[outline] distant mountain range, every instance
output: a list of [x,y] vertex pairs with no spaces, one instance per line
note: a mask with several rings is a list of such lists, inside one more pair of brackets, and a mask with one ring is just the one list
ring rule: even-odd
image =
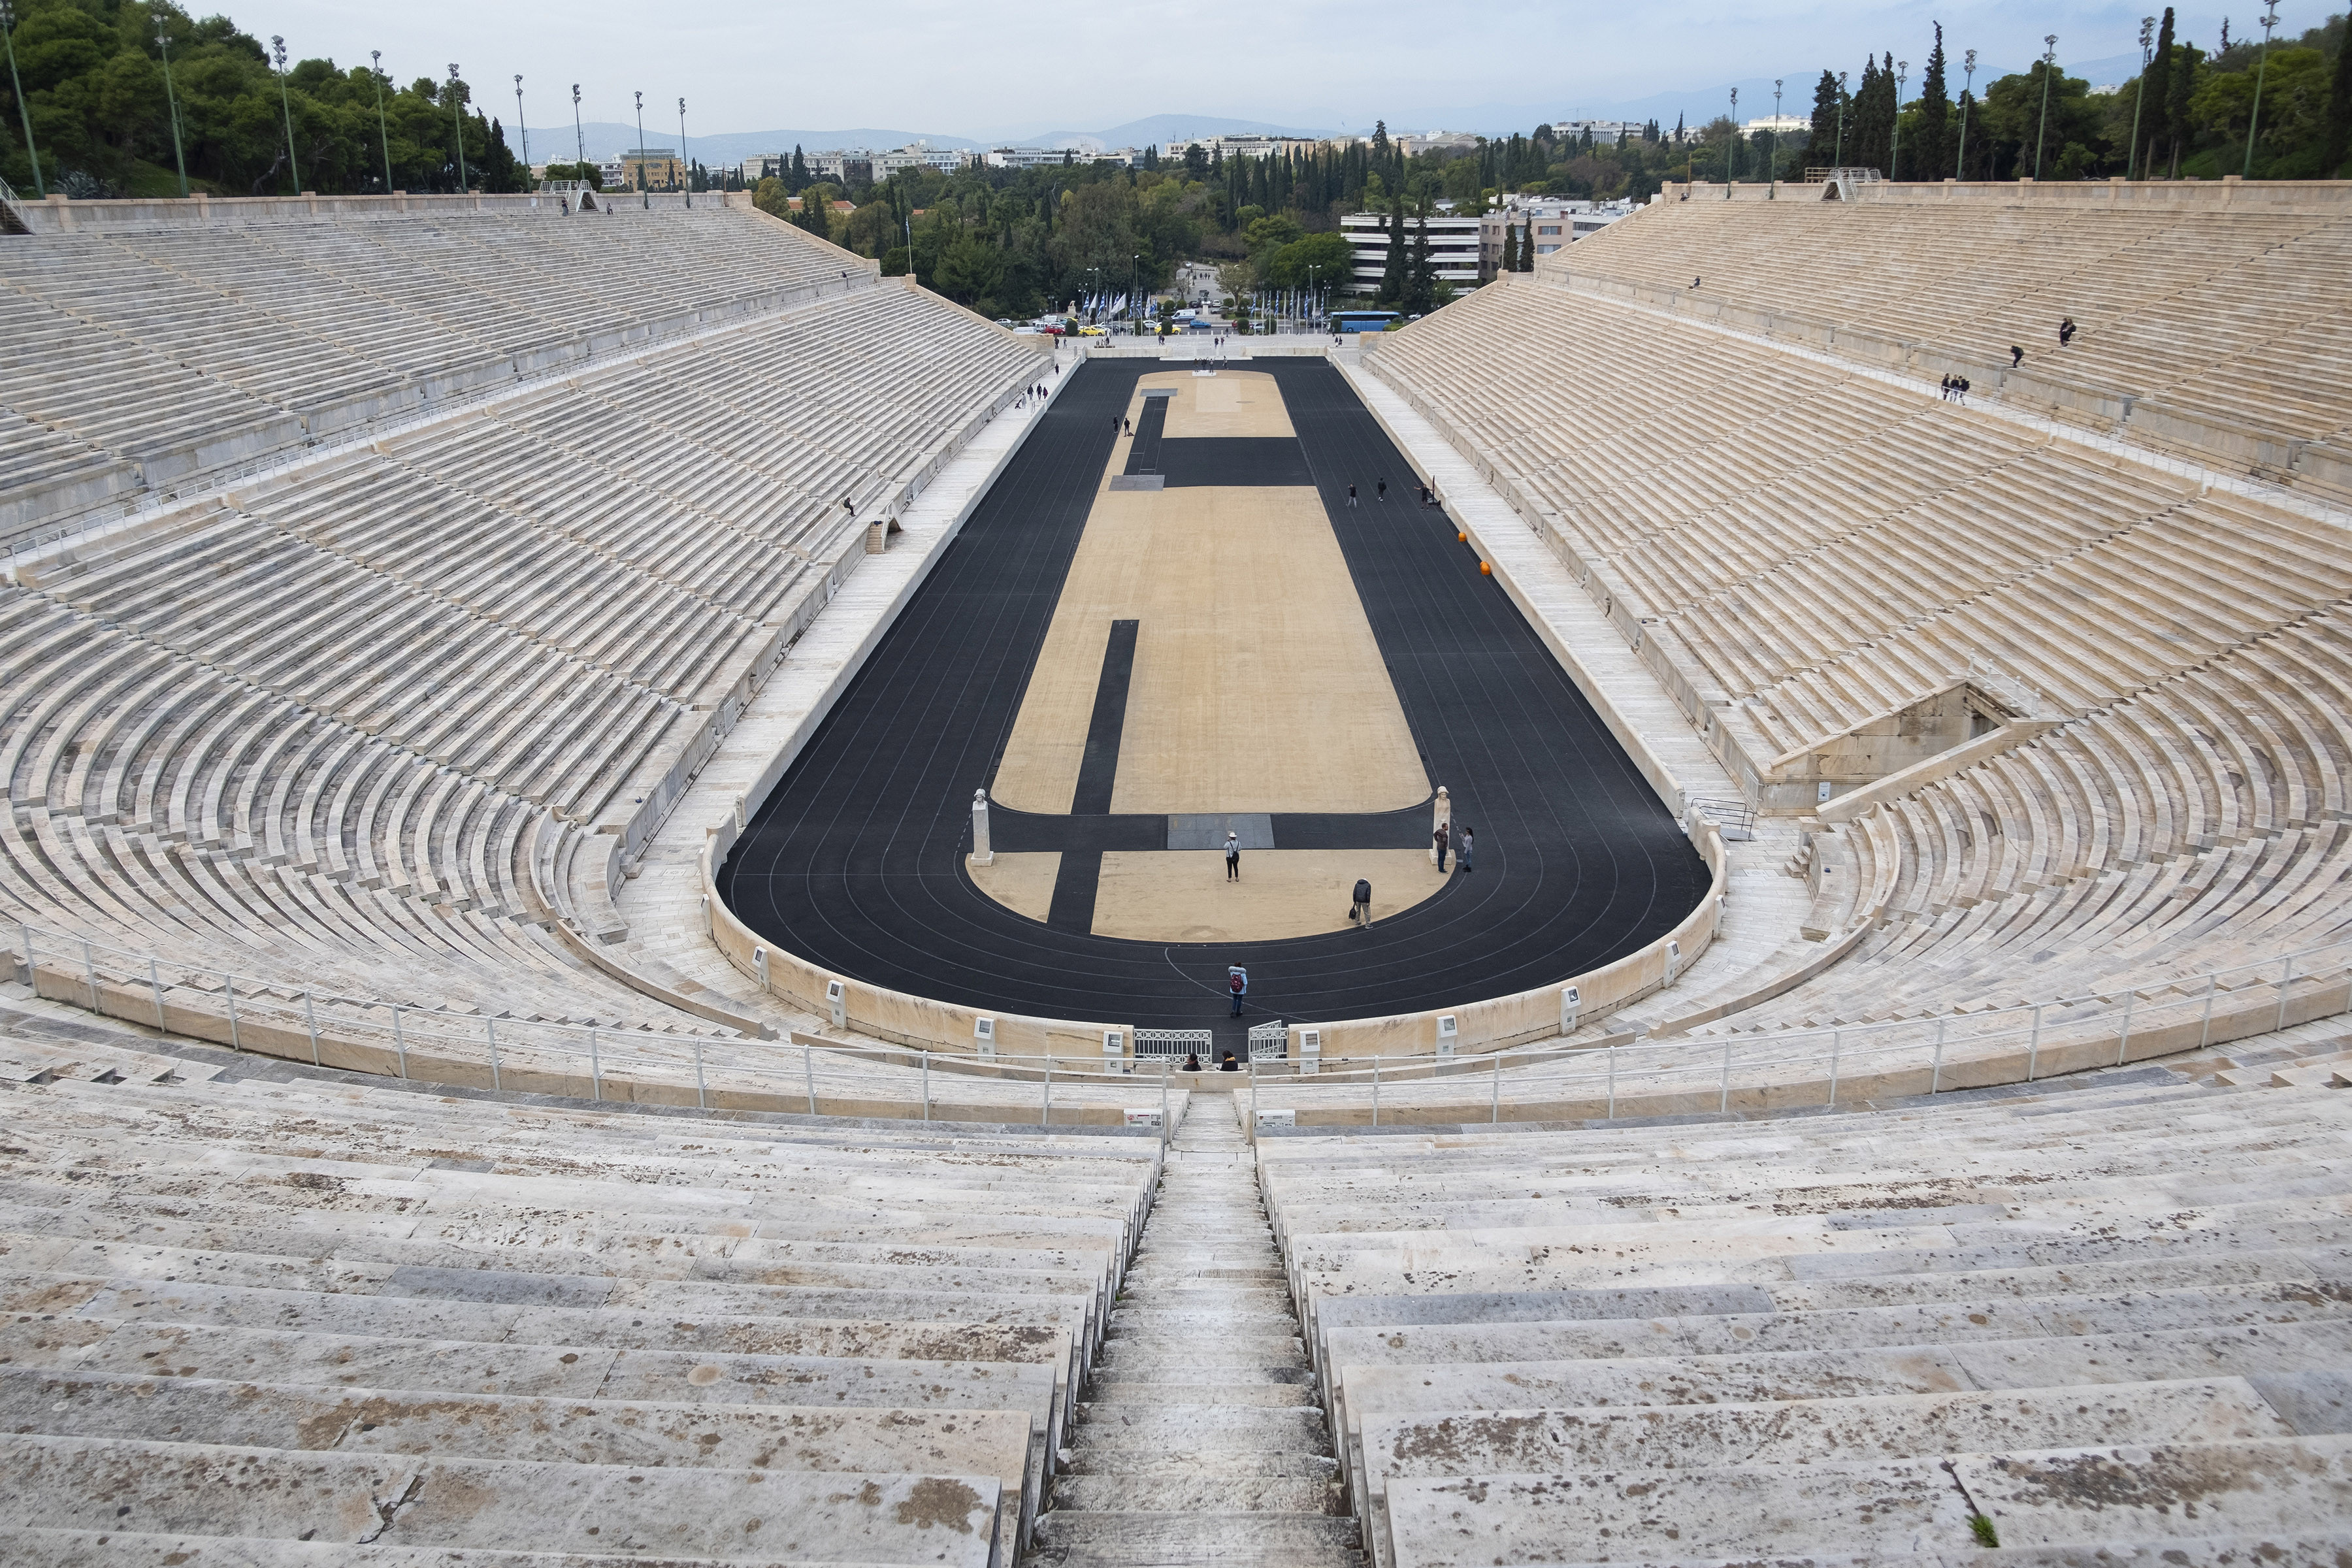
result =
[[[1319,138],[1332,132],[1270,121],[1165,112],[1095,131],[1003,129],[981,137],[875,127],[824,130],[789,129],[688,136],[688,153],[708,166],[730,166],[757,153],[852,148],[891,150],[919,141],[938,148],[973,149],[1009,144],[1078,147],[1087,151],[1155,146],[1203,136],[1260,134]],[[1624,100],[1576,100],[1414,108],[1385,118],[1391,133],[1420,133],[1440,129],[1499,136],[1561,120],[1657,121],[1669,131],[1678,119],[1696,126],[1731,110],[1730,90],[1738,89],[1738,118],[1743,121],[1768,116],[1773,105],[1771,79],[1757,78],[1705,88],[1677,89]],[[583,142],[591,160],[606,161],[638,144],[636,128],[625,123],[586,122],[574,139],[568,125],[532,126],[530,151],[537,161],[569,160]],[[2061,61],[2061,70],[2097,87],[2122,83],[2138,73],[2137,53],[2084,61]],[[1781,113],[1805,117],[1811,110],[1815,77],[1782,78]],[[1974,79],[1979,88],[2023,66],[1980,66]],[[645,140],[655,148],[676,148],[677,133],[648,126]],[[1955,97],[1962,85],[1955,51],[1948,87]],[[1920,85],[1915,70],[1906,88],[1906,100]],[[508,143],[520,150],[510,130]]]

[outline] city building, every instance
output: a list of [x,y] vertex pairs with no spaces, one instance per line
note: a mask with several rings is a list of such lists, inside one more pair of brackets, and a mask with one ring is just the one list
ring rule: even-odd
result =
[[638,189],[641,174],[645,190],[677,189],[684,184],[686,168],[672,149],[641,149],[625,151],[615,165],[608,166],[606,177],[608,186],[616,184],[627,189]]
[[1811,123],[1810,118],[1789,114],[1754,118],[1745,122],[1742,133],[1751,136],[1768,133],[1776,133],[1783,136],[1810,133]]
[[1072,145],[1061,147],[1003,146],[988,150],[981,158],[991,167],[1016,169],[1058,166],[1066,163],[1088,164],[1104,155],[1082,146]]
[[741,162],[738,172],[747,188],[754,186],[763,178],[786,178],[789,173],[791,155],[786,153],[772,153],[751,155]]
[[874,154],[864,149],[835,149],[806,154],[805,159],[814,176],[838,184],[870,184],[875,177]]
[[874,177],[881,179],[906,169],[928,168],[952,173],[971,160],[974,154],[961,149],[932,147],[928,142],[919,141],[898,149],[873,154],[872,164]]
[[[1432,266],[1439,279],[1460,286],[1475,286],[1479,279],[1482,220],[1478,216],[1440,213],[1427,218]],[[1367,212],[1345,216],[1340,227],[1353,252],[1353,290],[1360,295],[1377,292],[1385,272],[1388,257],[1388,213]],[[1412,244],[1419,221],[1409,215],[1405,220],[1406,245]]]
[[1198,146],[1205,157],[1233,157],[1263,158],[1292,152],[1310,152],[1318,143],[1316,139],[1271,135],[1223,135],[1171,141],[1161,147],[1162,159],[1181,161],[1192,148]]
[[1482,276],[1492,277],[1500,269],[1507,229],[1517,229],[1522,247],[1531,245],[1538,258],[1592,234],[1631,214],[1634,206],[1629,202],[1604,203],[1513,194],[1502,198],[1502,205],[1483,215],[1480,250]]
[[1562,140],[1580,140],[1589,132],[1595,144],[1614,144],[1622,138],[1639,142],[1645,131],[1645,122],[1613,120],[1582,119],[1561,119],[1550,122],[1555,136]]

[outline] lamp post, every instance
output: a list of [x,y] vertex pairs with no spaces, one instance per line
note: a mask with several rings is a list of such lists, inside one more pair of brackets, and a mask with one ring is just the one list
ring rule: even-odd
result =
[[1956,154],[1955,179],[1964,178],[1965,143],[1967,126],[1967,115],[1973,74],[1977,60],[1977,51],[1971,47],[1964,55],[1964,88],[1958,141],[1958,149]]
[[454,124],[456,132],[456,149],[458,170],[458,194],[463,195],[470,186],[463,153],[463,134],[461,96],[459,89],[459,65],[452,61],[447,68]]
[[1897,90],[1892,135],[1888,177],[1891,182],[1899,180],[1899,138],[1903,89],[1907,79],[1907,60],[1897,62]]
[[10,0],[0,0],[0,37],[5,37],[13,91],[19,106],[27,153],[31,163],[37,196],[46,200],[45,183],[29,119],[29,109],[21,86],[13,52],[13,32],[16,16]]
[[154,15],[156,38],[166,80],[168,110],[172,127],[180,197],[185,200],[190,194],[185,170],[180,120],[176,107],[176,98],[168,51],[168,33],[165,14],[159,8]]
[[688,151],[685,113],[687,101],[681,96],[677,101],[680,120],[679,179],[684,189],[685,205],[691,209],[691,164],[688,158]]
[[642,121],[643,92],[637,90],[635,94],[636,127],[639,132],[639,142],[635,162],[635,181],[646,210],[650,210],[650,198],[646,169],[646,152]]
[[2251,115],[2242,178],[2250,178],[2252,155],[2257,133],[2264,76],[2266,72],[2267,51],[2273,29],[2277,26],[2276,8],[2277,0],[2264,0],[2268,8],[2260,24],[2263,30],[2264,37],[2257,77],[2257,86]]
[[1725,200],[1731,200],[1734,166],[1733,161],[1738,142],[1738,130],[1737,119],[1738,90],[1736,87],[1730,89],[1729,138],[1727,142],[1725,174]]
[[295,148],[290,115],[290,100],[287,87],[286,66],[288,56],[282,36],[272,36],[272,56],[281,88],[281,107],[284,117],[289,172],[295,181],[295,193],[299,195],[300,190],[299,162]]
[[380,138],[384,167],[385,192],[389,195],[393,190],[392,168],[389,158],[388,129],[383,102],[383,76],[380,69],[381,50],[371,50],[371,58],[379,116]]
[[1849,73],[1841,71],[1837,79],[1840,89],[1838,128],[1836,146],[1833,157],[1833,165],[1843,167],[1843,129],[1850,96],[1847,90]]
[[574,176],[583,181],[587,179],[584,151],[584,133],[582,129],[581,119],[581,107],[582,97],[579,84],[572,84],[571,94],[575,111],[575,146],[577,161]]
[[524,120],[522,76],[517,73],[513,78],[518,107],[518,130],[521,144],[525,176],[528,180],[530,165],[527,124]]
[[2055,34],[2045,36],[2045,54],[2043,58],[2043,89],[2040,119],[2038,126],[2034,179],[2038,182],[2041,175],[2045,138],[2050,80],[2054,68],[2054,46],[2057,38]]
[[2147,86],[2147,71],[2152,59],[2152,46],[2156,19],[2151,16],[2142,19],[2139,36],[2143,69],[2135,89],[2135,107],[2131,146],[2127,153],[2126,180],[2134,177],[2138,142],[2138,132],[2141,122],[2141,111]]
[[1769,162],[1768,165],[1768,200],[1777,200],[1777,135],[1780,111],[1783,79],[1775,79],[1775,112],[1769,137]]

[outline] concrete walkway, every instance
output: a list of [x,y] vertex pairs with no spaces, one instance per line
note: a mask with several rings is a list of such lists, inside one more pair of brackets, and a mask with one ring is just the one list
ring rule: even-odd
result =
[[1136,1259],[1129,1271],[1058,1477],[1026,1563],[1055,1565],[1216,1563],[1352,1568],[1361,1561],[1358,1521],[1343,1513],[1329,1429],[1317,1403],[1296,1316],[1254,1175],[1254,1163],[1228,1101],[1211,1100],[1178,1126]]
[[[1580,663],[1587,696],[1640,738],[1690,797],[1738,800],[1742,793],[1675,702],[1560,560],[1453,446],[1383,380],[1362,368],[1359,353],[1332,356],[1342,374],[1422,475],[1434,486],[1451,515],[1522,595],[1524,605],[1554,632]],[[1798,847],[1797,829],[1789,819],[1759,818],[1751,840],[1728,842],[1730,872],[1724,916],[1715,940],[1675,985],[1607,1021],[1612,1031],[1680,1015],[1735,995],[1770,974],[1796,966],[1819,947],[1804,941],[1800,930],[1812,901],[1805,882],[1784,873]]]

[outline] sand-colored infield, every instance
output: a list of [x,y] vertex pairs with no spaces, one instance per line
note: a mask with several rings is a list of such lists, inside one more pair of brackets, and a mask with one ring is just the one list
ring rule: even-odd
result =
[[974,882],[988,897],[1024,916],[1043,922],[1047,917],[1062,856],[1057,852],[999,853],[990,866],[968,866]]
[[1354,882],[1363,877],[1372,883],[1375,923],[1433,895],[1444,886],[1425,851],[1401,849],[1345,851],[1277,850],[1244,853],[1240,883],[1227,882],[1223,856],[1213,852],[1106,853],[1097,898],[1093,931],[1101,936],[1166,942],[1268,940],[1307,936],[1347,928]]
[[[1239,485],[1111,491],[1108,479],[1126,468],[1131,439],[1117,440],[991,792],[1003,805],[1049,816],[1071,812],[1113,621],[1139,623],[1110,809],[1116,814],[1387,812],[1419,805],[1433,792],[1322,501],[1312,488]],[[1366,869],[1397,850],[1349,857],[1344,868],[1319,853],[1276,850],[1254,857],[1265,874],[1240,896],[1226,898],[1221,861],[1202,879],[1197,851],[1108,855],[1094,923],[1098,933],[1150,940],[1211,940],[1312,934],[1344,925],[1348,889],[1359,875],[1399,885],[1396,875]],[[1264,374],[1181,372],[1145,375],[1129,413],[1139,415],[1144,386],[1172,386],[1164,437],[1295,438],[1276,381]],[[1050,901],[1050,872],[1044,889],[976,868],[975,881],[999,901],[1038,918]]]

